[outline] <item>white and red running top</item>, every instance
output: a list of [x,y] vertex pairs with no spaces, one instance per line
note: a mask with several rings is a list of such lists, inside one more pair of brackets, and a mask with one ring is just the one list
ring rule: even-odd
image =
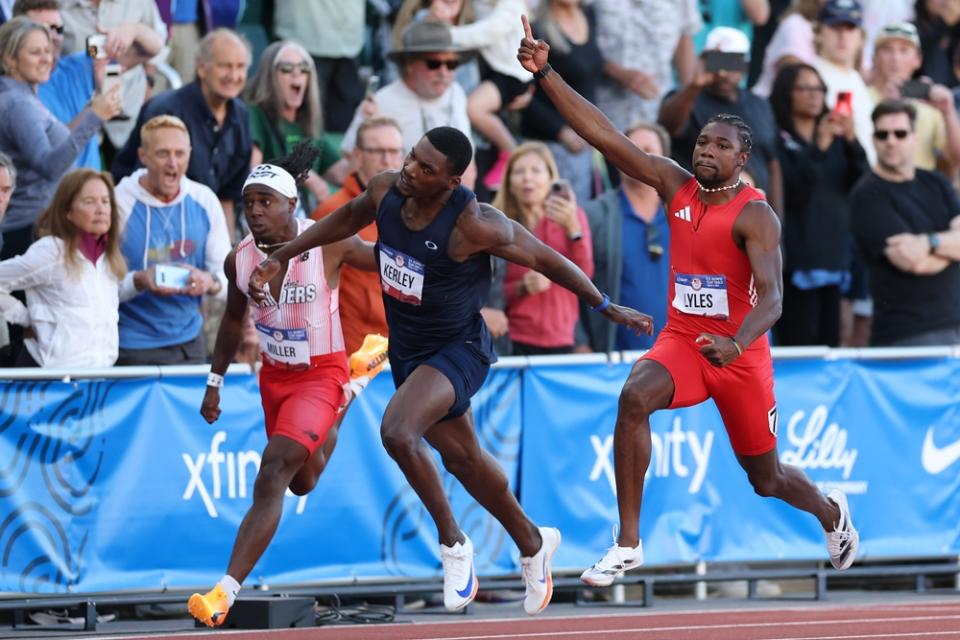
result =
[[[266,362],[288,368],[309,368],[311,357],[345,350],[340,321],[338,288],[329,288],[325,274],[322,248],[317,247],[290,260],[280,291],[279,300],[274,299],[271,292],[267,291],[267,301],[261,306],[252,306],[251,311],[259,338],[261,354]],[[244,294],[249,295],[247,288],[251,274],[259,263],[268,256],[256,246],[253,236],[249,234],[236,246],[236,280],[238,287]],[[302,233],[314,221],[298,220],[298,233]]]

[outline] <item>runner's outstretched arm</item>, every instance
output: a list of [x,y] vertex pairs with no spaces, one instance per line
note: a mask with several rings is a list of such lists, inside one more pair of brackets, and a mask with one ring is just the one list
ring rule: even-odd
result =
[[576,295],[592,308],[600,307],[600,312],[611,321],[627,326],[638,333],[652,335],[653,325],[651,317],[633,309],[612,303],[606,295],[600,292],[585,273],[571,261],[542,242],[516,221],[510,220],[500,211],[488,204],[478,205],[476,212],[468,211],[462,215],[457,226],[458,231],[468,238],[470,247],[475,252],[482,251],[535,270]]
[[[243,338],[244,318],[248,304],[247,298],[236,285],[235,251],[231,250],[225,258],[224,269],[228,284],[226,308],[218,329],[210,372],[221,376],[225,373]],[[219,404],[220,396],[218,387],[207,385],[200,412],[209,424],[215,422],[220,414]]]
[[[690,174],[670,159],[645,153],[639,149],[597,108],[570,87],[556,71],[549,70],[539,81],[539,86],[548,96],[569,125],[581,136],[613,163],[621,171],[655,188],[667,202],[679,187],[690,178]],[[518,51],[518,60],[525,69],[535,74],[548,66],[549,45],[543,41],[534,39],[527,17],[523,15],[522,19],[525,35]]]
[[358,232],[374,220],[379,203],[383,196],[395,182],[398,172],[391,171],[379,174],[371,179],[366,191],[312,225],[295,239],[279,249],[255,268],[251,275],[248,287],[250,298],[258,304],[266,299],[265,283],[269,282],[280,270],[281,264],[298,255],[315,247],[346,239]]

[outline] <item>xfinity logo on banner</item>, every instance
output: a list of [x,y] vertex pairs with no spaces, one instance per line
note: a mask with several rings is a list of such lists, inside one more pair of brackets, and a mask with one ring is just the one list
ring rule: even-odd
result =
[[[714,434],[712,430],[706,432],[702,440],[696,431],[682,431],[682,418],[675,416],[672,423],[672,430],[662,434],[651,432],[652,446],[651,461],[647,471],[646,478],[652,473],[654,477],[668,477],[674,475],[685,478],[691,475],[691,469],[687,463],[692,463],[693,468],[692,477],[688,487],[689,494],[695,494],[700,491],[708,469]],[[613,458],[613,435],[609,435],[602,439],[596,435],[590,435],[590,441],[596,455],[595,463],[588,478],[592,482],[597,481],[602,474],[606,477],[612,493],[616,496],[616,491]]]
[[[187,453],[182,453],[182,458],[189,474],[189,479],[182,498],[185,502],[191,500],[196,492],[211,518],[218,518],[217,502],[223,499],[224,487],[226,491],[226,500],[247,499],[248,491],[252,494],[253,483],[260,466],[261,458],[260,453],[252,450],[242,451],[220,451],[227,438],[226,431],[217,431],[211,439],[209,451],[199,453],[194,457]],[[301,515],[305,508],[307,496],[301,496],[297,502],[296,513]],[[288,489],[287,496],[294,496]]]
[[794,448],[786,448],[783,442],[780,443],[780,458],[782,462],[804,469],[841,469],[843,481],[826,481],[816,483],[822,488],[840,488],[849,494],[866,494],[868,483],[864,481],[849,481],[858,456],[858,449],[847,447],[848,432],[836,423],[828,424],[828,408],[824,405],[818,405],[809,415],[804,424],[805,412],[801,410],[793,413],[788,421],[787,432],[787,443]]

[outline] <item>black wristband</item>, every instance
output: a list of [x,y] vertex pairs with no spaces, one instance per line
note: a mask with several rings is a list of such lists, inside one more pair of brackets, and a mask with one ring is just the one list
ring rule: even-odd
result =
[[538,80],[542,79],[552,71],[552,67],[548,62],[539,70],[533,73],[533,77]]
[[936,232],[928,234],[929,250],[929,254],[935,255],[940,246],[940,240]]

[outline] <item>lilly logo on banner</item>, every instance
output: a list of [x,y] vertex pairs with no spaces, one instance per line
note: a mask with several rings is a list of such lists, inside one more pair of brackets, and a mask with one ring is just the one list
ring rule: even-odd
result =
[[828,424],[828,408],[824,405],[818,405],[809,415],[804,424],[805,412],[801,410],[793,413],[788,421],[787,440],[793,449],[782,449],[780,456],[782,462],[804,469],[842,469],[843,482],[817,482],[820,486],[827,485],[840,488],[851,494],[866,494],[867,482],[849,481],[858,456],[858,449],[847,447],[848,432],[836,423]]
[[[189,475],[188,483],[182,497],[183,501],[190,501],[195,493],[202,502],[209,516],[216,519],[219,515],[216,506],[218,501],[224,499],[224,489],[226,489],[226,499],[247,499],[248,489],[252,492],[253,481],[256,477],[261,461],[260,453],[254,450],[238,451],[222,451],[221,447],[227,439],[226,431],[216,431],[211,440],[209,451],[199,453],[195,457],[185,452],[181,455]],[[296,509],[296,514],[302,514],[305,508],[307,495],[299,497]],[[287,496],[294,495],[288,490]]]
[[[672,430],[663,433],[651,432],[652,449],[650,465],[647,470],[646,478],[675,476],[685,478],[691,476],[691,470],[686,461],[692,458],[693,472],[688,488],[689,494],[695,494],[700,491],[708,470],[714,435],[712,430],[706,432],[701,440],[700,436],[695,430],[683,431],[681,416],[675,416],[672,422]],[[590,482],[596,482],[602,474],[608,482],[612,494],[616,496],[615,475],[612,457],[613,447],[613,434],[601,438],[596,435],[590,435],[590,441],[596,455],[595,462],[589,476]],[[689,458],[685,459],[685,452],[689,452]]]

